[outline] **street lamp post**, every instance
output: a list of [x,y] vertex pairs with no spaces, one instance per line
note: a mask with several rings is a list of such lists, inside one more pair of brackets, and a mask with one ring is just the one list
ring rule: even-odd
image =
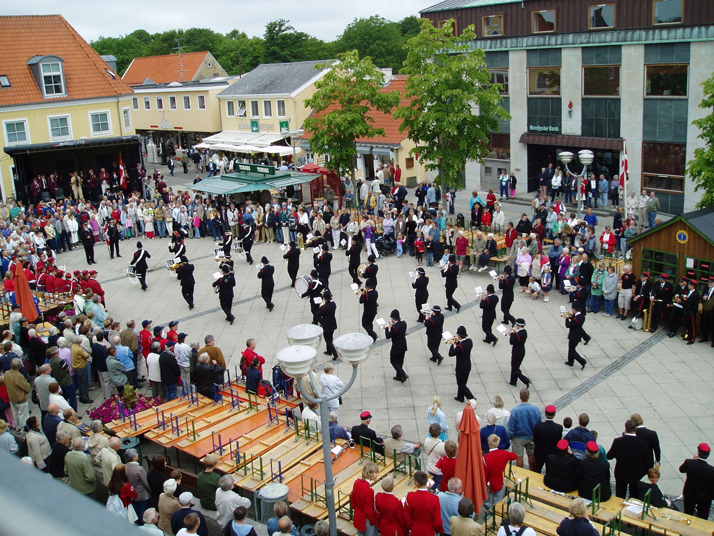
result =
[[[586,149],[578,152],[579,160],[583,165],[583,171],[579,174],[575,174],[569,169],[568,164],[572,161],[574,156],[572,152],[564,151],[559,154],[560,161],[564,163],[567,171],[576,177],[577,181],[576,198],[576,203],[580,194],[580,183],[582,179],[587,177],[587,167],[594,161],[594,155],[592,151]],[[582,220],[582,206],[580,202],[578,202],[578,220]],[[585,199],[582,199],[582,203],[584,204]]]
[[[333,343],[339,357],[343,362],[352,366],[352,374],[350,379],[339,392],[326,396],[319,387],[312,370],[317,354],[317,349],[314,345],[299,344],[293,345],[278,352],[277,357],[281,368],[285,374],[299,381],[301,396],[310,402],[319,404],[320,410],[321,429],[325,470],[325,495],[329,518],[330,536],[337,536],[337,520],[334,493],[335,483],[333,473],[329,425],[329,415],[328,402],[338,398],[347,392],[356,380],[358,366],[369,358],[373,341],[370,336],[360,333],[351,333],[340,336]],[[315,399],[306,393],[304,378],[308,378],[317,394]],[[300,340],[294,330],[303,326],[297,326],[288,331],[288,338],[290,343]]]
[[290,136],[290,140],[293,151],[293,171],[297,171],[296,147],[295,142],[296,138],[301,138],[305,133],[304,129],[297,129],[299,130],[287,132]]

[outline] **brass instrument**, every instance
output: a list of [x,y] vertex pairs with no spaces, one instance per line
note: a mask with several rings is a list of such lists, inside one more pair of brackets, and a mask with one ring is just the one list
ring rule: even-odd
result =
[[353,292],[355,292],[355,295],[362,295],[367,293],[367,289],[365,287],[361,287]]
[[458,337],[459,336],[454,335],[451,339],[444,339],[444,344],[449,345],[454,345],[459,343],[460,341]]
[[572,318],[573,315],[572,312],[564,312],[566,313],[561,312],[560,315],[563,318]]
[[360,264],[357,269],[357,273],[360,278],[364,279],[366,278],[365,273],[365,272],[367,268],[367,264]]
[[180,263],[175,263],[168,269],[175,272],[178,268],[187,264],[189,264],[186,262],[178,262]]
[[[691,520],[674,512],[660,512],[657,507],[650,506],[648,513],[655,520],[659,518],[665,519],[670,521],[681,522],[691,526]],[[626,506],[630,506],[638,508],[644,508],[644,503],[637,499],[631,499],[629,500],[623,500],[622,504]]]
[[298,233],[297,238],[298,236],[297,244],[300,249],[304,251],[306,249],[305,246],[304,239],[302,233]]
[[657,300],[651,298],[649,308],[644,313],[644,318],[643,331],[648,332],[652,331],[651,330],[652,318],[654,305]]

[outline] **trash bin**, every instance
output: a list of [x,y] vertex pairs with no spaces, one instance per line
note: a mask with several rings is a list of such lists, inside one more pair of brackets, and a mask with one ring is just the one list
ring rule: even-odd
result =
[[465,219],[463,213],[458,213],[456,218],[457,224],[459,227],[464,228],[465,224]]
[[[276,502],[283,501],[287,503],[287,499],[289,492],[289,487],[286,485],[278,483],[272,483],[274,484],[269,484],[257,491],[256,496],[257,499],[260,503],[260,516],[259,521],[262,523],[267,524],[269,519],[274,516],[273,507]],[[258,514],[258,510],[256,507],[256,517]]]

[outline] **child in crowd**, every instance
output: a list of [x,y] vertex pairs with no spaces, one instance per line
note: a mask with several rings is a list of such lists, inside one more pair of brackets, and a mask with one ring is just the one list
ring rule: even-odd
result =
[[423,237],[423,232],[419,231],[415,240],[414,246],[416,255],[416,258],[418,266],[422,266],[423,256],[425,249],[425,243]]
[[429,236],[428,240],[426,242],[427,264],[428,267],[433,267],[434,263],[434,245],[435,245],[434,241],[433,236]]
[[541,290],[541,286],[536,280],[534,276],[530,276],[528,288],[526,290],[526,294],[530,294],[533,300],[538,299]]
[[541,283],[541,287],[544,294],[544,302],[549,302],[550,298],[550,291],[552,290],[552,286],[553,278],[550,267],[550,263],[543,266],[543,271]]
[[448,480],[455,476],[456,464],[456,457],[458,448],[456,443],[449,439],[444,445],[445,455],[437,462],[436,467],[441,469],[443,477],[440,486],[440,491],[444,492],[448,491]]
[[563,428],[562,437],[564,438],[570,430],[572,427],[573,422],[571,417],[565,417],[563,420]]
[[397,254],[398,258],[401,258],[403,254],[404,248],[404,238],[403,234],[399,233],[397,240]]

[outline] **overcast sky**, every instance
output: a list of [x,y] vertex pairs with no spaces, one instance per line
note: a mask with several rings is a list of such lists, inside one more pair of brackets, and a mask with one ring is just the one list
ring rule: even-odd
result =
[[96,40],[99,36],[116,37],[130,33],[139,28],[155,33],[178,28],[186,29],[194,27],[207,28],[224,34],[236,28],[251,36],[262,36],[266,23],[281,18],[288,19],[296,29],[325,40],[332,40],[342,33],[345,27],[356,18],[368,17],[376,14],[395,21],[411,15],[418,15],[418,11],[438,2],[438,0],[398,0],[391,2],[380,0],[362,0],[355,2],[332,0],[213,0],[204,4],[195,0],[170,0],[161,2],[154,0],[27,0],[22,2],[6,0],[2,9],[3,15],[24,15],[61,14],[88,41]]

